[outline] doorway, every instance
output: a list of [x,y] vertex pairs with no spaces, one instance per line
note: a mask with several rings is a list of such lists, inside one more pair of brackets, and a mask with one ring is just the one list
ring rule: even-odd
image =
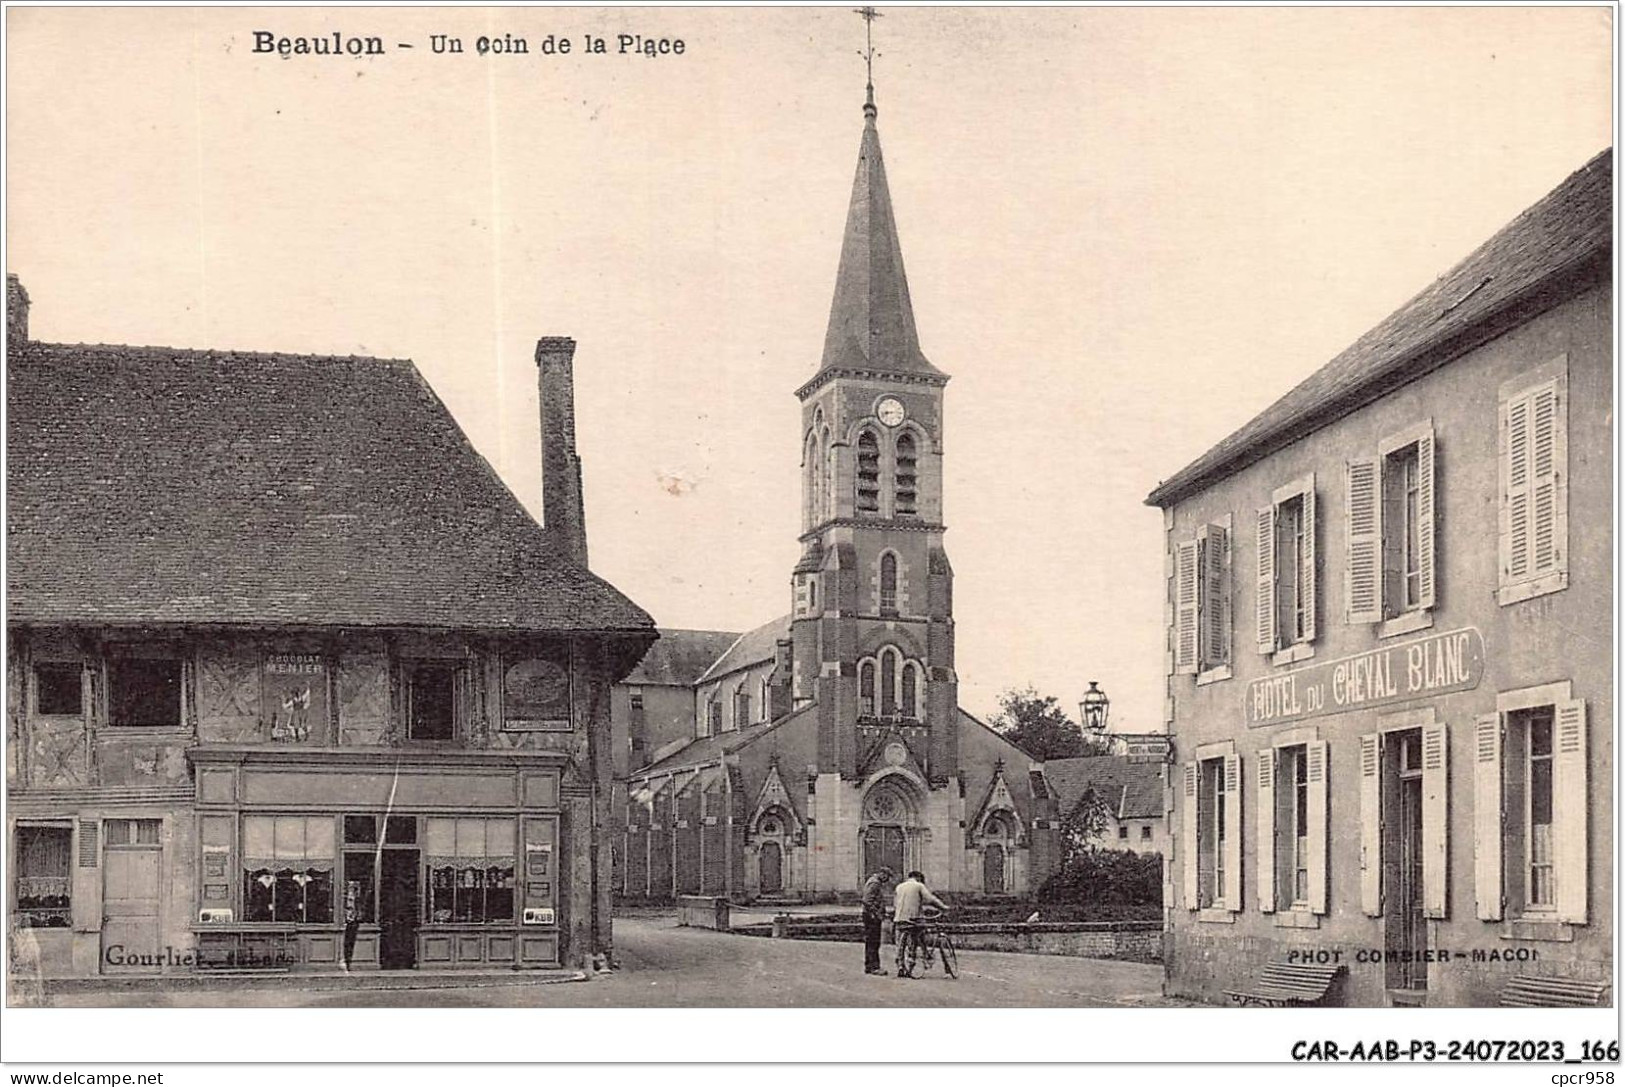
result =
[[782,890],[782,851],[780,845],[773,840],[762,844],[759,851],[759,859],[760,893],[765,894],[779,894]]
[[984,893],[1001,894],[1006,891],[1005,880],[1005,851],[1001,843],[990,843],[984,848],[983,861],[983,871]]
[[390,848],[382,851],[379,902],[380,946],[380,969],[410,969],[416,966],[416,939],[420,913],[419,853],[417,849]]
[[160,840],[160,819],[112,819],[106,821],[104,831],[106,844],[103,855],[102,965],[104,973],[156,973],[167,956],[159,943],[160,870],[163,852]]
[[1393,892],[1384,896],[1385,984],[1389,990],[1424,991],[1428,988],[1427,967],[1428,934],[1423,899],[1423,798],[1421,729],[1412,729],[1386,734],[1383,782],[1383,884]]
[[885,867],[900,879],[904,871],[904,830],[901,826],[881,825],[871,825],[866,829],[864,841],[864,878]]

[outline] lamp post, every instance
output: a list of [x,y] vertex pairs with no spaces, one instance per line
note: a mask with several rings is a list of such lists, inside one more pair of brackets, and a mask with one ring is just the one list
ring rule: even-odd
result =
[[1083,695],[1080,704],[1080,719],[1083,727],[1091,733],[1098,736],[1104,734],[1110,703],[1106,693],[1099,689],[1097,681],[1090,680],[1088,691]]

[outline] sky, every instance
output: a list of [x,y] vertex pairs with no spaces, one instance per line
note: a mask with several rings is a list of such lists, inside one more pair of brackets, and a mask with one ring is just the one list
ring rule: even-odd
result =
[[[788,611],[799,524],[797,388],[819,363],[862,123],[863,25],[847,6],[761,9],[8,9],[6,267],[28,287],[37,339],[410,357],[515,494],[539,514],[541,483],[533,343],[542,335],[572,335],[591,565],[668,627],[745,630]],[[1612,141],[1609,8],[895,8],[875,23],[880,133],[923,350],[946,373],[945,542],[953,564],[960,701],[985,718],[1003,690],[1031,685],[1073,709],[1090,679],[1111,695],[1113,729],[1159,730],[1164,686],[1162,515],[1142,502],[1150,490],[1312,372]],[[279,56],[253,51],[260,30],[276,36],[380,36],[381,57]],[[682,54],[617,53],[620,33],[683,42]],[[476,39],[506,33],[526,38],[528,55],[478,55]],[[433,53],[433,34],[460,37],[464,53]],[[572,41],[570,55],[542,53],[547,35]],[[607,54],[585,53],[586,35],[606,38]]]

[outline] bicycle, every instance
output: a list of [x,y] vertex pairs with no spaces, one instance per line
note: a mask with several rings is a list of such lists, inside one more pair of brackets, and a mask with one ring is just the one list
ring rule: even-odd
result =
[[950,979],[958,979],[957,950],[948,932],[934,923],[942,917],[942,911],[927,909],[917,923],[918,929],[918,945],[922,960],[922,972],[928,975],[932,969],[933,961],[940,956],[945,976]]

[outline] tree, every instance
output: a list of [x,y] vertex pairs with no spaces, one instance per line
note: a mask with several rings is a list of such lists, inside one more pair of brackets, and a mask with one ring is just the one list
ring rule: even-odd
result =
[[1084,735],[1080,727],[1068,717],[1055,696],[1042,696],[1031,686],[1021,690],[1007,690],[999,697],[1000,711],[989,722],[995,730],[1035,760],[1044,761],[1051,759],[1109,754],[1109,744],[1102,739]]
[[1111,817],[1111,809],[1091,786],[1086,788],[1069,810],[1063,815],[1060,831],[1064,862],[1068,863],[1096,848],[1108,828]]

